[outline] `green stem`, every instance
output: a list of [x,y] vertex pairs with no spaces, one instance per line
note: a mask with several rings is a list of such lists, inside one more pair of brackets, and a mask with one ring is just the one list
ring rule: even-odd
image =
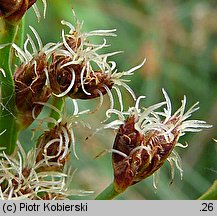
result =
[[[52,98],[51,104],[55,107],[61,112],[63,110],[64,104],[64,100],[63,98],[59,98],[53,95]],[[57,112],[53,109],[52,108],[49,116],[51,116],[49,117],[56,119],[54,120],[58,120],[60,117],[59,113]],[[48,123],[48,127],[51,128],[55,125],[52,123]]]
[[198,198],[198,200],[217,200],[217,179],[211,186],[203,195]]
[[111,183],[107,188],[98,195],[95,199],[98,200],[109,200],[113,199],[120,194],[120,193],[116,191],[114,187],[114,183]]
[[[19,23],[19,24],[16,36],[14,39],[14,43],[20,47],[23,47],[24,41],[25,25],[25,16],[23,16],[23,17]],[[20,59],[15,56],[14,53],[14,48],[12,51],[12,63],[11,67],[12,73],[14,72],[16,67],[15,66],[20,64]]]
[[10,44],[0,50],[0,67],[4,69],[6,77],[2,75],[4,74],[0,74],[1,92],[1,99],[0,104],[1,102],[0,113],[0,132],[7,130],[0,137],[0,147],[7,147],[4,151],[8,154],[12,154],[15,148],[18,134],[18,130],[16,122],[15,96],[15,91],[13,78],[10,67],[12,59],[11,47],[17,33],[18,25],[14,25],[8,22],[1,18],[0,21],[0,44]]

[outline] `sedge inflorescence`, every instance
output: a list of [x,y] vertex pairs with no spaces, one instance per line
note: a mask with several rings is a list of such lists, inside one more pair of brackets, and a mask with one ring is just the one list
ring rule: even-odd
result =
[[[22,159],[29,155],[21,157],[18,150],[17,155],[20,162],[14,162],[5,154],[1,155],[3,171],[1,173],[1,193],[2,198],[14,198],[19,196],[31,199],[49,197],[61,198],[55,190],[48,193],[49,186],[47,186],[46,193],[39,189],[40,180],[39,176],[46,172],[47,184],[51,186],[56,176],[60,175],[61,179],[59,183],[70,176],[64,173],[64,179],[62,175],[70,160],[71,148],[75,158],[78,158],[75,148],[75,139],[73,130],[77,123],[79,115],[91,112],[87,110],[80,112],[77,103],[77,99],[86,100],[93,99],[99,97],[101,106],[103,102],[103,95],[107,94],[110,100],[110,108],[114,108],[114,102],[112,90],[113,88],[117,93],[122,111],[123,105],[121,92],[120,88],[126,89],[133,99],[137,99],[134,93],[127,83],[129,81],[122,78],[123,77],[132,76],[134,71],[140,68],[144,64],[145,60],[139,65],[127,71],[122,72],[118,72],[115,61],[108,61],[109,57],[120,52],[115,52],[100,54],[97,52],[108,46],[105,37],[111,36],[115,36],[115,29],[109,30],[97,30],[86,33],[82,31],[82,23],[78,20],[73,10],[76,26],[66,21],[60,22],[70,28],[67,34],[62,29],[62,41],[55,43],[50,43],[43,45],[40,37],[35,28],[30,26],[34,38],[27,34],[27,38],[24,43],[23,48],[21,48],[15,44],[11,44],[20,62],[16,67],[14,72],[15,94],[15,98],[17,114],[16,116],[19,127],[23,130],[33,123],[34,120],[38,121],[39,125],[46,123],[50,126],[46,129],[43,128],[43,132],[37,141],[35,149],[28,153],[33,154],[31,168],[36,176],[32,176],[29,169],[26,165],[19,167],[20,174],[15,172],[7,173],[6,170],[11,170],[10,166],[14,163],[19,164],[23,164]],[[48,101],[53,98],[55,100],[61,100],[64,102],[66,98],[70,98],[74,106],[74,112],[72,116],[65,114]],[[38,116],[44,107],[49,107],[58,117],[50,117],[39,119]],[[91,43],[91,37],[95,36],[104,37],[102,44],[95,44]],[[6,181],[7,175],[11,175],[11,181]],[[32,186],[32,182],[37,185],[37,190]],[[21,188],[17,189],[18,183]]]
[[[13,42],[12,46],[20,62],[16,67],[13,76],[15,87],[16,121],[20,130],[24,130],[35,121],[39,122],[37,130],[43,130],[38,138],[35,147],[26,154],[21,144],[17,142],[18,149],[10,156],[6,155],[3,149],[0,155],[0,199],[65,199],[71,195],[82,195],[91,193],[87,191],[75,191],[70,189],[71,178],[72,174],[69,164],[72,152],[73,158],[78,158],[76,151],[74,129],[78,123],[81,115],[93,113],[89,110],[80,111],[77,100],[83,100],[100,99],[98,109],[102,106],[104,97],[109,97],[110,107],[106,112],[107,120],[115,113],[119,118],[97,129],[113,128],[117,130],[112,150],[112,156],[114,172],[114,183],[116,192],[122,192],[128,187],[156,173],[166,160],[170,163],[173,177],[175,164],[182,176],[182,169],[179,154],[175,151],[175,147],[186,147],[179,143],[179,137],[184,135],[186,131],[196,132],[211,126],[200,120],[187,120],[194,111],[198,110],[198,102],[185,112],[186,96],[182,101],[181,107],[173,114],[170,99],[163,88],[164,101],[146,108],[140,108],[140,101],[145,96],[136,97],[135,93],[128,84],[133,73],[145,64],[145,59],[138,65],[126,71],[119,72],[115,61],[109,61],[110,57],[120,53],[119,51],[107,53],[101,52],[108,46],[106,38],[110,36],[116,36],[115,29],[109,30],[96,30],[88,32],[82,32],[83,22],[80,22],[73,11],[75,25],[63,20],[62,25],[69,29],[67,33],[63,28],[61,35],[61,41],[54,43],[43,44],[40,37],[35,28],[30,26],[34,38],[28,34],[22,49]],[[124,106],[122,93],[125,89],[135,102],[135,106],[124,112]],[[72,115],[68,115],[64,106],[66,99],[72,100],[74,111]],[[50,116],[38,118],[44,106],[50,109]],[[120,110],[115,109],[115,101],[113,95],[113,90],[117,93]],[[103,37],[101,44],[91,43],[91,37]],[[39,17],[38,8],[34,6],[35,13]],[[0,69],[1,75],[6,76],[4,70]],[[29,7],[36,1],[29,1]],[[42,0],[44,5],[46,11],[46,1]],[[46,128],[41,126],[46,123]],[[1,131],[0,136],[5,132]],[[158,110],[163,108],[163,111]]]

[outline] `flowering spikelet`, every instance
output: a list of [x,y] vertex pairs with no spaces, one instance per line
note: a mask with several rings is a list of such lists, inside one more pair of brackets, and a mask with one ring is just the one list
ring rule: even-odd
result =
[[[89,111],[89,110],[78,112],[78,108],[77,104],[75,100],[73,100],[74,107],[75,107],[73,115],[68,116],[61,113],[58,109],[51,105],[47,103],[38,103],[47,106],[57,112],[60,116],[58,120],[51,118],[48,119],[48,122],[54,123],[54,126],[48,130],[44,132],[38,140],[37,147],[37,152],[36,161],[38,162],[42,160],[46,162],[40,169],[44,171],[49,170],[62,170],[67,161],[69,161],[70,156],[71,148],[75,157],[78,159],[75,149],[75,141],[74,134],[73,130],[77,123],[76,118],[78,118],[80,114],[84,113]],[[47,119],[42,119],[43,123]]]
[[[0,3],[0,17],[4,17],[5,18],[9,21],[13,23],[15,23],[19,21],[23,16],[28,9],[29,9],[32,5],[37,17],[40,19],[40,14],[36,5],[34,3],[38,0],[1,0]],[[42,0],[44,7],[44,15],[45,17],[46,9],[46,0]]]
[[74,99],[91,99],[104,96],[107,92],[112,104],[113,104],[113,98],[110,90],[114,87],[118,94],[121,107],[123,107],[122,102],[121,93],[118,87],[122,86],[128,90],[135,100],[135,95],[132,89],[126,84],[127,80],[122,79],[123,76],[129,76],[133,75],[133,71],[137,69],[143,65],[145,61],[141,64],[125,72],[117,72],[116,67],[116,63],[112,61],[108,62],[107,58],[120,52],[115,52],[104,54],[99,54],[98,51],[108,46],[105,38],[103,44],[94,44],[90,42],[90,37],[95,36],[117,36],[113,33],[117,30],[98,30],[85,33],[81,32],[82,25],[74,14],[76,22],[76,28],[70,23],[62,20],[62,24],[67,26],[71,29],[68,34],[65,34],[64,30],[62,31],[63,47],[53,54],[53,59],[48,72],[50,85],[53,92],[57,97],[69,96]]
[[70,29],[69,34],[65,35],[64,29],[62,31],[63,49],[55,53],[49,72],[49,75],[51,87],[55,94],[59,96],[63,96],[70,92],[70,95],[76,95],[77,91],[82,91],[88,95],[90,94],[84,88],[85,83],[84,78],[95,72],[92,67],[92,63],[95,63],[100,70],[104,70],[111,67],[106,63],[106,58],[111,55],[113,55],[116,53],[101,54],[103,55],[98,54],[97,51],[103,48],[108,46],[105,39],[103,44],[98,45],[89,43],[89,37],[96,36],[117,36],[113,33],[116,29],[110,30],[102,30],[92,31],[88,33],[81,33],[82,23],[79,22],[74,14],[76,22],[76,28],[70,23],[65,21],[61,21],[63,25],[67,25]]
[[20,20],[28,8],[28,1],[26,0],[21,0],[23,1],[17,0],[1,0],[0,5],[0,17],[3,17],[13,22],[16,22]]
[[48,171],[44,172],[40,171],[40,167],[44,165],[45,161],[46,160],[42,160],[36,163],[36,150],[32,150],[28,152],[28,154],[25,153],[20,144],[18,144],[19,151],[13,156],[7,156],[3,151],[0,155],[0,200],[21,199],[65,199],[71,195],[86,195],[91,193],[91,191],[74,190],[70,189],[70,185],[72,180],[73,174],[70,168],[65,167],[65,168],[62,172],[52,171]]
[[[61,170],[63,169],[65,164],[69,159],[71,141],[71,136],[66,124],[64,124],[60,123],[53,128],[48,131],[44,132],[44,133],[39,139],[37,145],[38,152],[37,153],[37,159],[36,157],[37,162],[44,160],[48,163],[43,165],[45,166],[41,168],[43,171],[48,170]],[[52,165],[52,162],[54,162],[54,165]]]
[[[163,93],[166,101],[154,105],[146,108],[142,112],[139,108],[139,102],[142,97],[138,98],[135,107],[130,108],[127,113],[122,113],[116,110],[108,110],[107,115],[109,116],[113,113],[119,114],[119,119],[112,122],[105,126],[105,128],[111,127],[114,128],[119,128],[114,142],[113,151],[114,182],[117,191],[122,192],[129,186],[142,180],[153,174],[163,165],[166,160],[170,163],[172,171],[172,179],[174,175],[173,165],[173,161],[182,175],[182,171],[180,157],[174,149],[176,147],[186,147],[179,143],[178,142],[179,137],[183,135],[188,131],[194,132],[201,131],[202,128],[208,128],[212,126],[205,123],[207,122],[196,120],[185,120],[190,117],[193,112],[199,109],[198,102],[194,105],[184,114],[186,103],[186,96],[182,101],[181,107],[172,115],[171,112],[171,105],[170,100],[166,92],[163,89]],[[163,112],[157,112],[156,110],[165,105],[167,105]],[[156,187],[155,181],[154,186]]]
[[[22,50],[15,44],[12,45],[16,51],[19,58],[21,62],[20,66],[16,68],[14,75],[15,89],[15,94],[16,105],[18,112],[18,120],[24,128],[31,124],[33,120],[32,115],[32,111],[35,107],[35,117],[39,114],[42,108],[42,105],[36,105],[35,102],[46,102],[49,98],[51,94],[49,87],[46,85],[47,77],[47,73],[48,61],[53,51],[58,48],[59,44],[49,43],[43,47],[41,40],[35,29],[32,27],[30,27],[36,38],[38,44],[39,50],[36,49],[36,46],[31,37],[27,34],[27,39],[24,44],[24,51]],[[28,44],[32,49],[32,54],[28,49]]]

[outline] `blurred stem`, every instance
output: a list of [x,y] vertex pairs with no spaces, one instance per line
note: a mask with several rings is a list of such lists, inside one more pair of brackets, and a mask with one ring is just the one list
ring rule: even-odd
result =
[[113,199],[120,194],[120,193],[116,191],[114,187],[114,183],[111,183],[107,188],[98,195],[95,199],[98,200],[109,200]]
[[[51,109],[50,116],[50,117],[56,119],[54,120],[58,120],[60,118],[60,114],[58,113],[61,112],[62,112],[64,105],[64,99],[62,98],[57,97],[53,95],[52,98],[51,104],[60,111],[60,112],[58,112],[53,109]],[[54,126],[54,123],[48,123],[48,127],[51,128]]]
[[7,130],[0,137],[0,147],[7,147],[4,151],[8,154],[12,154],[15,148],[18,134],[18,127],[16,123],[15,95],[15,91],[13,78],[11,70],[11,65],[13,57],[12,56],[12,43],[14,42],[18,28],[18,25],[9,23],[4,19],[0,17],[0,45],[7,44],[4,48],[0,49],[0,67],[4,69],[6,75],[0,74],[1,90],[1,96],[0,119],[0,132]]
[[215,180],[211,187],[201,196],[197,199],[199,200],[217,200],[217,180]]

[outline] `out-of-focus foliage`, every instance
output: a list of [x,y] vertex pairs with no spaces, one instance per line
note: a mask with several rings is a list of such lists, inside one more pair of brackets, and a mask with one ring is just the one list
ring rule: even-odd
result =
[[[217,2],[212,0],[202,1],[188,0],[190,1],[170,0],[164,1],[156,0],[152,1],[148,0],[69,0],[48,0],[48,7],[46,19],[38,23],[32,10],[28,11],[26,18],[26,26],[31,25],[35,27],[40,34],[44,43],[60,40],[62,26],[59,22],[63,19],[73,22],[71,8],[74,9],[79,19],[84,21],[83,30],[87,31],[97,29],[111,29],[116,28],[118,37],[107,39],[113,45],[107,49],[110,51],[123,50],[123,54],[111,57],[111,60],[115,60],[120,71],[126,70],[139,63],[146,57],[148,62],[134,74],[130,85],[138,95],[147,95],[142,105],[147,106],[163,100],[161,88],[165,88],[171,98],[175,110],[180,106],[180,102],[185,94],[187,97],[188,107],[200,100],[200,110],[194,114],[194,119],[198,118],[212,124],[212,128],[196,134],[190,134],[180,139],[183,143],[188,142],[189,148],[179,151],[183,162],[184,175],[182,181],[177,171],[174,180],[170,186],[169,166],[165,165],[161,171],[157,191],[152,186],[152,177],[130,188],[117,198],[122,199],[195,199],[205,192],[217,177],[217,144],[211,139],[217,137],[217,29],[216,21],[217,17]],[[105,98],[104,108],[83,121],[93,126],[91,130],[80,125],[75,132],[77,153],[80,159],[72,158],[72,167],[78,169],[74,177],[74,188],[95,190],[96,194],[87,198],[92,199],[108,185],[113,179],[113,174],[110,153],[94,160],[96,155],[105,149],[112,148],[114,137],[114,131],[102,131],[92,137],[91,135],[105,117],[104,113],[108,105]],[[27,148],[31,148],[33,144],[27,141],[31,135],[30,131],[21,134],[21,138],[26,144]],[[97,100],[89,102],[80,102],[81,109],[92,107],[97,104]],[[126,93],[124,102],[126,107],[133,104]],[[73,106],[69,104],[68,109]]]

